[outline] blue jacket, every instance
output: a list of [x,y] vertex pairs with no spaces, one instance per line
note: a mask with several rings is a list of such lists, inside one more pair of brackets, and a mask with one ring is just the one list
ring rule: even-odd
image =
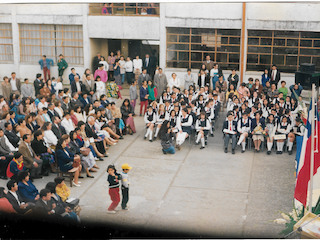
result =
[[72,166],[74,158],[74,154],[71,153],[68,149],[69,148],[65,148],[66,152],[67,151],[69,155],[69,157],[63,150],[59,149],[56,152],[56,159],[58,159],[58,163],[59,167],[62,172],[67,172],[73,168]]
[[304,88],[300,85],[298,85],[298,89],[296,89],[298,90],[294,89],[294,85],[291,85],[290,88],[289,88],[292,93],[291,96],[293,99],[297,100],[295,94],[292,92],[295,92],[299,98],[299,96],[300,96],[303,89]]
[[[74,80],[75,75],[72,73],[69,74],[70,86]],[[80,80],[80,76],[77,72],[76,74],[79,78]]]
[[261,80],[262,82],[263,87],[267,86],[266,85],[266,82],[270,80],[269,75],[268,77],[268,73],[266,78],[264,73],[263,72]]
[[19,182],[18,185],[18,191],[21,196],[25,202],[35,202],[35,198],[39,193],[37,189],[30,180],[26,183],[29,185],[24,184],[23,182]]
[[144,101],[149,100],[144,97],[148,94],[148,88],[144,89],[146,88],[141,87],[140,90],[140,101]]
[[[79,98],[81,102],[83,105],[84,106],[86,106],[88,104],[80,94]],[[90,97],[87,97],[87,98],[89,102],[90,105],[92,102]]]
[[[50,69],[50,65],[53,66],[54,64],[53,60],[51,59],[46,58],[46,64],[49,71]],[[43,59],[39,60],[39,63],[41,67],[41,69],[43,69],[44,63]]]

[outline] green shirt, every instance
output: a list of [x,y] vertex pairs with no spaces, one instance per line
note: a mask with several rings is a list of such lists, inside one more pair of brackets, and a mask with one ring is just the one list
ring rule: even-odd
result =
[[285,99],[288,93],[288,89],[285,87],[281,88],[278,89],[279,94],[281,91],[283,94],[284,99]]
[[62,70],[64,68],[65,70],[68,66],[67,62],[63,59],[61,59],[60,63],[59,60],[57,64],[58,66],[58,70]]
[[154,93],[155,85],[152,89],[149,84],[148,86],[148,92],[149,94],[148,99],[154,101],[155,99],[155,91]]

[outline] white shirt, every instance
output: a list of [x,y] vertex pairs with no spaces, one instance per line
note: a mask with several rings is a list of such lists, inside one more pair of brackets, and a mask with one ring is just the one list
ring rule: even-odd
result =
[[120,74],[125,74],[125,69],[126,71],[125,67],[125,63],[127,63],[123,60],[119,60],[120,72]]
[[16,79],[13,79],[13,77],[10,81],[12,89],[12,91],[17,91],[18,90],[16,84]]
[[57,82],[55,87],[56,93],[57,96],[60,89],[61,91],[63,88],[63,86],[61,82]]
[[63,118],[62,122],[61,120],[61,124],[65,129],[67,134],[71,134],[69,133],[74,130],[73,121],[72,123],[71,117],[68,121],[66,118]]
[[271,79],[274,80],[276,79],[277,69],[276,70],[272,70],[272,75]]
[[76,84],[77,92],[81,92],[81,88],[79,80],[77,83],[76,81]]
[[149,65],[149,58],[146,58],[145,61],[146,67],[150,66]]
[[210,73],[210,77],[212,77],[216,74],[218,74],[218,69],[213,69],[215,68],[211,69]]
[[56,107],[53,109],[59,114],[60,118],[63,118],[63,113],[60,108]]
[[7,191],[10,192],[16,199],[20,207],[21,203],[19,200],[18,196],[16,192],[12,192],[11,190]]
[[142,59],[135,59],[134,58],[133,63],[134,70],[139,69],[140,71],[141,72],[142,72],[142,68],[143,62],[142,64]]
[[41,103],[43,102],[39,102],[38,105],[38,109],[41,109],[42,111],[43,107],[47,108],[48,107],[48,103],[47,102]]
[[177,76],[176,79],[170,78],[168,82],[168,85],[170,88],[172,92],[172,87],[175,86],[176,87],[180,87],[180,80]]
[[46,143],[50,146],[53,145],[57,145],[58,140],[56,136],[52,131],[53,130],[47,130],[45,131],[44,132],[44,139]]
[[125,66],[125,71],[128,72],[133,72],[133,63],[130,59],[130,61],[126,61]]
[[15,152],[19,151],[18,150],[18,148],[15,148],[8,139],[6,135],[2,136],[4,137],[6,145],[9,147],[10,151]]
[[103,64],[104,65],[104,69],[105,71],[109,71],[109,64],[105,61],[100,61],[99,64]]
[[201,74],[201,86],[198,87],[204,87],[205,85],[205,77],[206,77],[204,73],[202,76]]

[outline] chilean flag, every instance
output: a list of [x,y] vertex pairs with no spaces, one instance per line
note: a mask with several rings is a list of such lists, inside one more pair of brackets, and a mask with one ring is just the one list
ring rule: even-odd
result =
[[[300,202],[306,207],[307,199],[308,187],[308,183],[310,179],[310,173],[311,145],[312,141],[311,136],[311,105],[308,115],[308,120],[306,126],[306,130],[304,134],[303,141],[300,158],[298,169],[298,173],[297,178],[294,196],[295,200],[296,199]],[[314,168],[313,175],[317,174],[317,170],[320,165],[320,145],[319,136],[320,126],[319,115],[317,110],[317,106],[315,106],[315,114],[316,118],[315,125],[314,151]]]

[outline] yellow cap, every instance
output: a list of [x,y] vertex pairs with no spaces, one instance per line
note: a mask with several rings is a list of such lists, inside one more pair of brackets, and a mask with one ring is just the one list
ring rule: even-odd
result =
[[131,167],[126,163],[122,165],[122,169],[132,169],[132,167]]

